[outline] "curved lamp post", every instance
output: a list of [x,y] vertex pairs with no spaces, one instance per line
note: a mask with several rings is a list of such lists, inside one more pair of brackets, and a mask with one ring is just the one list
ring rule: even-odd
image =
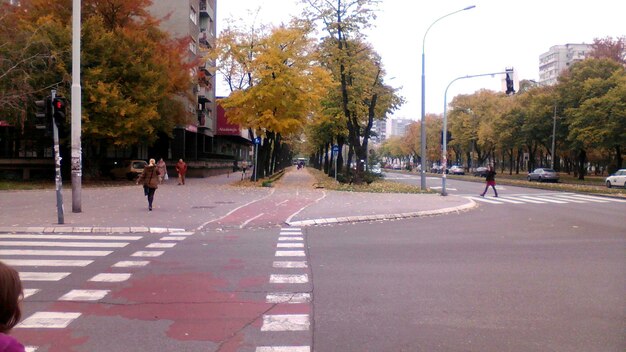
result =
[[421,150],[420,150],[422,162],[421,163],[420,177],[421,181],[420,185],[422,190],[426,189],[425,163],[426,159],[426,142],[425,119],[425,42],[427,34],[433,25],[442,19],[457,13],[475,8],[475,4],[467,7],[447,14],[434,21],[427,29],[423,37],[422,56],[421,92],[421,119],[420,126],[421,130],[420,137]]
[[506,74],[512,71],[504,71],[502,72],[489,73],[474,75],[470,75],[458,77],[451,81],[446,88],[444,95],[444,106],[443,119],[442,142],[442,189],[441,196],[447,196],[446,186],[447,154],[447,93],[449,88],[452,84],[458,80],[478,77],[487,76],[493,76],[499,74]]

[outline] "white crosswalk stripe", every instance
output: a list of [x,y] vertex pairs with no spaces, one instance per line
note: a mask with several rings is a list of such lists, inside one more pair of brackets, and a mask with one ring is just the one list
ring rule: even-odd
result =
[[597,203],[626,203],[626,200],[622,199],[581,194],[571,193],[537,193],[535,194],[520,194],[504,195],[500,194],[499,197],[495,197],[465,196],[465,198],[481,203],[498,205],[507,204],[544,204],[548,205],[561,204],[567,204],[572,203],[576,204]]

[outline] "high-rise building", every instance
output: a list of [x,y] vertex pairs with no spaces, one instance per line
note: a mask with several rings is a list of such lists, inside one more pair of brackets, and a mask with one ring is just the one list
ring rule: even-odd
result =
[[187,53],[190,61],[200,60],[200,64],[192,69],[191,73],[196,79],[196,83],[189,89],[198,100],[187,104],[187,111],[190,116],[189,120],[194,122],[184,126],[177,126],[174,132],[174,139],[171,150],[172,158],[197,158],[212,152],[211,148],[216,129],[215,78],[210,69],[216,63],[202,59],[204,49],[213,47],[216,37],[216,0],[191,0],[185,1],[153,0],[152,4],[149,9],[150,13],[157,18],[162,19],[161,29],[169,33],[175,39],[187,39],[189,43]]
[[405,135],[408,126],[415,121],[411,119],[401,118],[392,118],[388,120],[387,131],[387,137],[396,136],[401,136]]
[[373,123],[371,131],[372,131],[372,136],[371,140],[375,143],[380,143],[382,142],[387,138],[386,120],[374,120]]
[[539,56],[539,83],[545,85],[555,84],[560,73],[574,63],[585,59],[589,52],[592,48],[590,44],[569,44],[552,46],[548,52],[544,53]]

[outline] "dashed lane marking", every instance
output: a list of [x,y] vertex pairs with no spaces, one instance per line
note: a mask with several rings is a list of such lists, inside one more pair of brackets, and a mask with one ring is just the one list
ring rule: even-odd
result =
[[23,281],[59,281],[72,274],[68,272],[19,272],[20,279]]
[[100,300],[106,296],[111,290],[84,290],[76,289],[70,291],[61,297],[60,296],[59,300],[64,301],[96,301]]
[[19,246],[34,247],[32,246],[41,247],[67,247],[90,248],[122,248],[128,245],[128,242],[57,242],[35,241],[0,241],[0,246]]
[[308,331],[310,326],[309,315],[305,314],[290,314],[286,315],[263,315],[263,324],[260,331]]
[[112,253],[112,251],[88,251],[80,250],[76,251],[68,250],[6,250],[2,249],[4,250],[0,250],[0,255],[22,255],[45,256],[85,256],[83,257],[92,256],[106,256]]
[[308,280],[308,276],[307,274],[299,275],[293,275],[275,274],[271,274],[270,277],[270,283],[306,283],[310,280]]
[[74,320],[81,316],[81,313],[71,312],[36,312],[16,326],[16,328],[65,328]]
[[277,304],[281,303],[294,304],[308,303],[311,301],[311,297],[310,293],[271,293],[266,295],[266,302],[268,303]]
[[276,261],[272,264],[274,268],[307,268],[308,266],[306,261]]
[[305,252],[303,251],[276,251],[275,256],[280,257],[288,257],[292,256],[301,257],[305,256]]
[[12,266],[23,266],[62,267],[84,267],[94,262],[91,260],[54,260],[32,259],[2,259],[6,264]]
[[142,267],[147,265],[148,263],[149,265],[149,261],[120,261],[113,265],[113,267],[121,267],[125,268],[130,267]]
[[131,273],[102,273],[96,275],[87,281],[96,282],[122,282],[127,280],[131,277]]

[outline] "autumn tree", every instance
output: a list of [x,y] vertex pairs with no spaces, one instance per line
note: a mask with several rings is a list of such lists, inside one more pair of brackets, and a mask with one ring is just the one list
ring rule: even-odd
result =
[[332,85],[332,80],[326,69],[318,64],[314,41],[308,37],[308,28],[304,26],[281,26],[275,28],[266,36],[258,38],[258,42],[250,49],[245,49],[246,55],[238,55],[242,51],[225,50],[225,47],[236,48],[242,37],[231,35],[231,42],[221,41],[215,52],[224,59],[234,60],[244,73],[241,77],[248,77],[249,81],[245,89],[235,90],[226,98],[222,100],[222,105],[228,111],[229,121],[253,130],[264,139],[259,152],[260,158],[259,177],[273,173],[277,166],[276,157],[280,152],[281,142],[284,136],[300,134],[311,116],[320,109],[320,102]]

